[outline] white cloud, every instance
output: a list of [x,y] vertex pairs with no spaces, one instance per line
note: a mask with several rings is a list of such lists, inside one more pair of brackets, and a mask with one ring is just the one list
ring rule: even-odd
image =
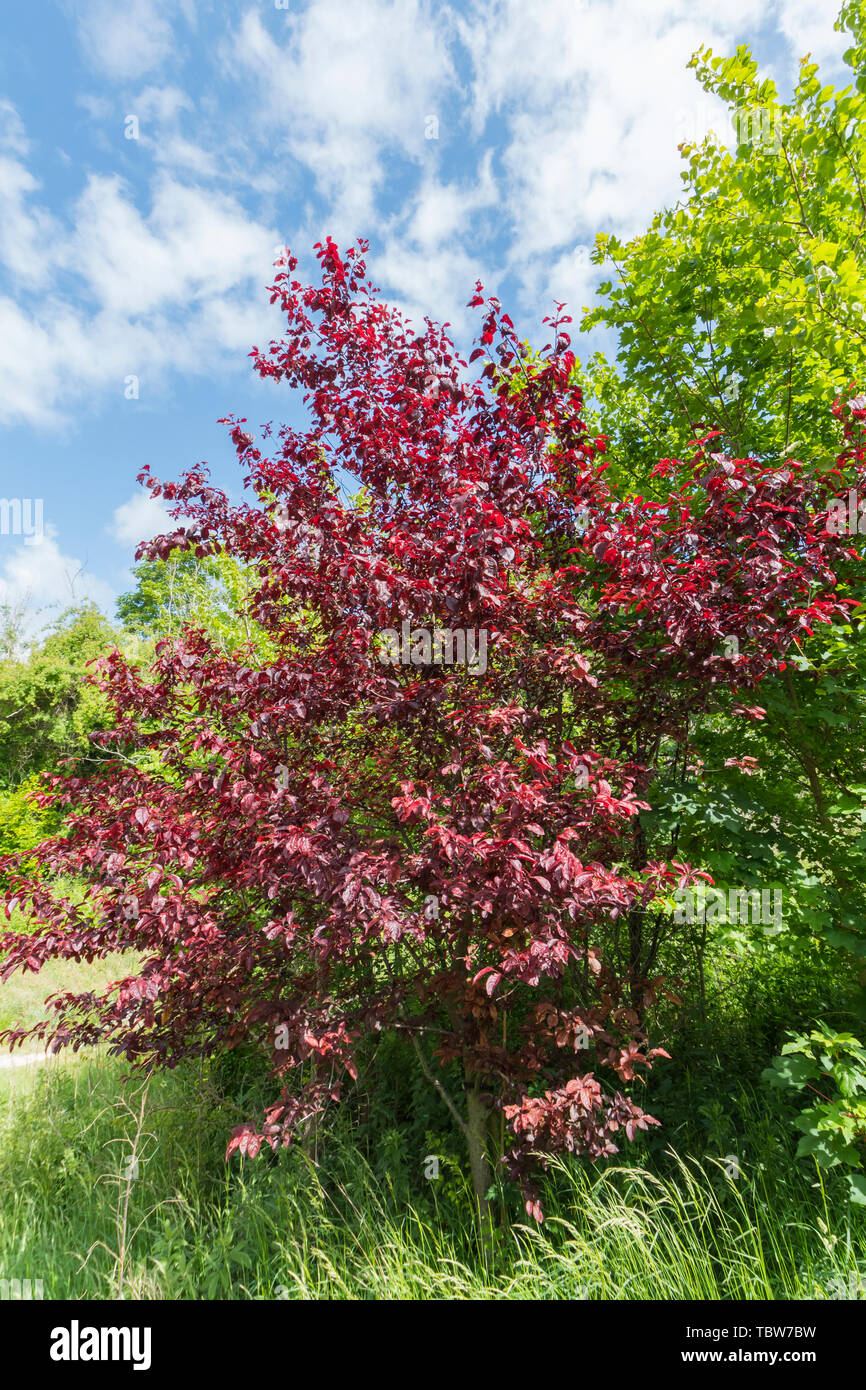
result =
[[0,154],[0,260],[23,285],[36,286],[46,279],[49,263],[54,258],[58,224],[45,208],[33,205],[32,196],[40,185],[20,160]]
[[[831,31],[838,0],[763,0],[732,0],[723,7],[710,0],[666,0],[664,7],[647,5],[645,0],[618,0],[611,6],[596,0],[549,0],[543,5],[526,4],[524,0],[477,0],[461,14],[457,27],[473,65],[472,121],[477,136],[489,132],[492,119],[500,123],[496,135],[505,176],[501,199],[508,217],[509,264],[521,287],[524,306],[534,308],[558,297],[579,310],[600,276],[591,268],[576,264],[570,252],[576,244],[591,245],[598,230],[630,237],[642,230],[658,207],[675,202],[680,192],[678,142],[701,137],[711,125],[722,136],[727,122],[725,104],[705,93],[687,65],[691,54],[703,44],[726,56],[775,18],[793,50],[822,32],[821,57],[839,53],[844,44]],[[811,20],[815,9],[822,12],[816,25]]]
[[17,545],[9,553],[10,537],[0,537],[0,604],[25,605],[27,613],[27,634],[32,635],[51,615],[89,599],[106,611],[110,611],[116,599],[115,591],[104,581],[86,571],[84,564],[77,558],[64,554],[59,547],[53,528],[48,527],[41,543],[34,545]]
[[149,216],[142,216],[119,177],[93,176],[79,201],[72,247],[72,264],[102,310],[115,314],[143,316],[164,305],[181,304],[228,292],[239,282],[267,275],[274,236],[255,224],[232,198],[165,178],[158,179]]
[[75,8],[79,38],[90,65],[100,73],[111,79],[120,80],[139,77],[165,61],[172,53],[173,37],[169,6],[160,0],[84,0]]
[[167,167],[188,172],[201,179],[216,179],[221,173],[217,157],[193,142],[175,134],[165,136],[159,139],[154,155],[158,163]]
[[173,523],[163,502],[148,492],[140,491],[132,495],[127,501],[116,508],[109,529],[110,534],[122,545],[136,547],[141,543],[173,529]]
[[386,156],[417,161],[427,157],[430,142],[425,140],[425,117],[437,113],[454,76],[441,24],[437,24],[428,5],[409,0],[318,0],[299,15],[287,14],[287,42],[275,42],[255,10],[248,9],[225,55],[225,68],[255,78],[261,96],[262,114],[272,132],[281,134],[292,157],[306,165],[331,207],[330,229],[339,241],[349,241],[369,230],[374,217],[375,199],[387,177]]
[[494,6],[476,6],[459,25],[474,66],[474,121],[479,132],[493,114],[505,123],[502,156],[507,178],[503,201],[511,219],[511,262],[528,287],[534,280],[532,258],[559,254],[576,243],[591,243],[597,230],[614,230],[628,236],[641,228],[659,204],[677,195],[679,165],[677,124],[705,98],[686,63],[701,42],[730,46],[747,13],[754,23],[754,4],[735,3],[726,7],[672,0],[662,12],[637,0],[618,0],[614,8],[593,3],[574,9],[573,0],[551,0],[540,9],[514,0],[502,0]]
[[445,184],[435,175],[428,175],[406,210],[382,230],[383,250],[373,257],[372,267],[376,280],[387,284],[389,300],[420,327],[425,315],[437,320],[447,320],[458,333],[465,332],[470,322],[465,306],[477,279],[483,278],[487,288],[492,288],[491,277],[495,279],[495,269],[471,245],[480,218],[498,206],[499,192],[492,170],[492,151],[483,157],[475,178],[460,184]]
[[488,152],[481,162],[474,177],[461,185],[445,184],[437,177],[428,176],[421,184],[406,230],[409,237],[418,247],[421,252],[429,251],[458,236],[465,236],[471,229],[475,213],[494,205],[497,199],[497,186],[492,174],[492,152]]
[[24,125],[17,110],[12,102],[5,98],[0,98],[0,149],[4,150],[17,155],[26,155],[29,146]]
[[150,85],[145,87],[131,103],[137,116],[141,122],[153,122],[162,125],[174,122],[182,112],[188,112],[194,110],[194,104],[187,93],[175,85]]
[[[262,289],[270,281],[276,233],[250,217],[234,198],[160,174],[154,181],[150,210],[143,213],[119,176],[92,176],[72,209],[71,225],[59,222],[33,200],[38,186],[22,162],[0,158],[0,259],[12,273],[15,292],[0,298],[0,419],[53,426],[65,421],[69,402],[113,390],[120,400],[128,374],[152,384],[169,370],[199,374],[238,360],[257,338],[267,341],[276,326]],[[73,288],[61,299],[50,293],[29,304],[21,289],[48,286],[61,265]]]
[[850,35],[834,33],[834,23],[841,7],[841,0],[779,0],[776,16],[778,26],[793,50],[793,58],[798,59],[810,53],[813,60],[822,64],[831,61],[841,62],[841,55],[851,42]]

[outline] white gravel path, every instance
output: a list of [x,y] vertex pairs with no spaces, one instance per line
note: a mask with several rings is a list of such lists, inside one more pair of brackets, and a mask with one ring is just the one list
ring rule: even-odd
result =
[[28,1053],[0,1055],[0,1069],[9,1069],[22,1067],[43,1062],[56,1055],[48,1052]]

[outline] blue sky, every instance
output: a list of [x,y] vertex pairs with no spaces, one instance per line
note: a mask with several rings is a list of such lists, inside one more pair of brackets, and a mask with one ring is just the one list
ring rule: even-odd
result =
[[843,82],[843,37],[832,30],[839,0],[465,0],[458,4],[387,0],[4,0],[0,31],[0,497],[44,500],[44,540],[0,534],[0,603],[29,600],[31,626],[88,596],[110,612],[128,582],[136,541],[166,529],[156,507],[136,489],[135,476],[145,462],[166,479],[205,459],[219,484],[237,493],[239,474],[219,416],[245,414],[252,425],[299,416],[287,392],[251,378],[247,352],[280,331],[265,291],[276,246],[287,242],[312,274],[312,244],[330,234],[341,244],[366,235],[373,278],[409,314],[450,320],[463,343],[471,325],[464,307],[477,278],[501,295],[523,336],[543,342],[541,320],[557,298],[580,312],[600,277],[586,259],[596,231],[637,234],[657,209],[678,197],[679,140],[698,137],[720,117],[685,65],[702,43],[725,55],[746,41],[786,96],[804,52],[821,62],[826,81]]

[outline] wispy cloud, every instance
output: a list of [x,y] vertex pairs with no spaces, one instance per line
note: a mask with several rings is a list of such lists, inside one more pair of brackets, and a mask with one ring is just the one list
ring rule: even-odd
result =
[[124,503],[115,509],[109,531],[117,542],[128,547],[137,547],[140,543],[171,530],[173,523],[163,502],[148,493],[141,491],[134,494]]
[[87,61],[100,74],[115,80],[137,78],[164,63],[171,56],[174,40],[172,14],[182,7],[160,0],[123,0],[122,4],[113,0],[84,0],[75,10],[79,38]]

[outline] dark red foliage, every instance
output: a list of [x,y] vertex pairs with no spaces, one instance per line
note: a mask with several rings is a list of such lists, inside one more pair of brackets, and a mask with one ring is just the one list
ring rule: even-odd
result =
[[[3,978],[58,957],[84,961],[134,947],[143,967],[104,994],[55,998],[56,1022],[2,1035],[13,1046],[34,1035],[76,1047],[99,1041],[141,1065],[168,1065],[255,1039],[272,1054],[276,1081],[274,1107],[235,1132],[228,1152],[280,1146],[353,1080],[358,1047],[384,1029],[418,1042],[440,1078],[457,1075],[502,1108],[514,1136],[509,1164],[540,1217],[527,1169],[534,1155],[564,1151],[601,1157],[654,1121],[618,1089],[653,1062],[643,1016],[659,985],[643,977],[639,955],[618,970],[597,946],[609,925],[639,916],[666,885],[691,881],[689,866],[644,862],[636,829],[663,736],[675,739],[715,689],[752,691],[801,633],[841,612],[834,568],[847,543],[825,528],[828,488],[790,461],[772,470],[712,453],[712,440],[697,444],[694,459],[659,464],[663,500],[622,497],[605,481],[605,440],[587,437],[561,305],[540,358],[529,364],[507,315],[478,289],[473,302],[483,316],[474,382],[442,326],[415,334],[367,283],[362,245],[342,257],[331,241],[319,248],[321,286],[303,287],[288,256],[278,266],[271,297],[286,315],[285,337],[252,355],[257,373],[303,391],[311,424],[254,439],[244,420],[227,420],[251,501],[234,506],[199,467],[174,484],[145,480],[172,504],[178,529],[141,550],[155,558],[179,548],[238,556],[260,576],[254,615],[273,643],[270,657],[223,653],[199,630],[159,645],[153,669],[141,674],[115,652],[99,670],[117,720],[94,740],[106,761],[97,776],[55,781],[46,799],[69,809],[68,836],[42,845],[40,877],[19,876],[12,893],[36,926],[30,934],[2,936]],[[415,627],[487,633],[485,673],[457,664],[384,665],[379,633]],[[64,895],[50,875],[82,876],[91,887],[85,903]],[[845,481],[858,480],[863,454],[857,447],[842,462]]]

